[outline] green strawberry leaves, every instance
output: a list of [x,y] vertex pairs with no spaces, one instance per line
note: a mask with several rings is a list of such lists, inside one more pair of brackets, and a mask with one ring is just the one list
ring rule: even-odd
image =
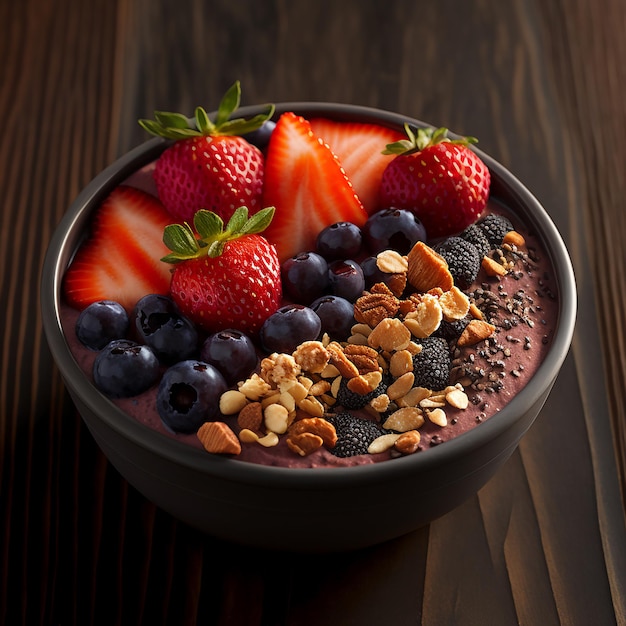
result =
[[243,206],[236,209],[225,227],[223,221],[216,213],[202,209],[196,212],[193,221],[193,229],[188,223],[167,225],[164,231],[163,242],[172,252],[161,259],[165,262],[174,264],[206,256],[215,258],[221,255],[227,242],[232,241],[244,236],[263,232],[269,225],[274,215],[275,207],[268,207],[261,210],[249,217],[247,208]]
[[225,93],[220,102],[214,120],[211,120],[206,110],[201,107],[197,107],[191,120],[179,113],[159,111],[155,111],[154,120],[146,119],[139,119],[139,125],[150,134],[169,139],[177,140],[200,136],[240,136],[258,129],[274,114],[275,108],[274,104],[266,104],[263,112],[249,118],[232,118],[240,106],[241,94],[240,82],[236,81]]
[[396,155],[406,155],[419,152],[428,147],[445,141],[456,144],[467,146],[478,142],[475,137],[462,137],[458,139],[449,139],[447,128],[416,128],[414,131],[407,122],[404,126],[407,138],[393,143],[388,144],[381,154]]

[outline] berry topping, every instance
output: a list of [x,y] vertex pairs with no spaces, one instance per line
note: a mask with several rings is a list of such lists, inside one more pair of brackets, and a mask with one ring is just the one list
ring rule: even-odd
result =
[[171,220],[167,212],[156,198],[138,189],[122,185],[114,189],[102,203],[95,214],[90,239],[81,246],[64,277],[64,294],[69,304],[79,310],[98,300],[110,300],[119,302],[129,313],[139,298],[148,293],[168,294],[170,282],[170,268],[158,259],[168,252],[162,240],[163,230]]
[[423,225],[416,215],[407,210],[391,208],[382,210],[370,216],[362,230],[365,243],[371,254],[375,255],[382,251],[389,249],[395,250],[401,254],[407,254],[417,241],[426,241],[426,231]]
[[349,222],[337,222],[325,228],[318,234],[316,242],[316,251],[328,261],[356,258],[360,254],[363,240],[361,231],[359,227]]
[[366,394],[355,393],[348,388],[348,380],[342,377],[337,394],[337,402],[344,408],[350,410],[357,410],[365,407],[376,397],[386,392],[387,386],[384,381],[381,381],[377,387],[372,391]]
[[330,289],[332,294],[346,299],[351,302],[355,302],[362,294],[365,288],[365,281],[363,271],[361,267],[356,261],[350,260],[341,261],[341,260],[330,262],[329,269]]
[[204,329],[213,332],[227,328],[237,328],[247,333],[256,334],[268,317],[279,308],[282,295],[279,264],[275,249],[261,234],[271,220],[274,208],[263,209],[249,218],[246,207],[241,207],[235,211],[225,228],[220,216],[200,209],[194,217],[194,231],[188,224],[167,226],[163,238],[172,253],[162,259],[176,265],[171,279],[171,295],[183,314]]
[[383,172],[394,156],[383,154],[382,150],[387,144],[402,140],[403,134],[399,131],[375,124],[352,122],[338,122],[323,118],[313,118],[311,122],[311,127],[316,136],[326,143],[338,158],[353,186],[356,193],[367,212],[372,213],[379,209],[379,190]]
[[291,353],[303,342],[318,339],[321,328],[321,320],[313,310],[305,306],[297,304],[292,304],[280,308],[265,321],[260,332],[260,338],[263,348],[268,352]]
[[195,112],[195,118],[192,122],[180,113],[155,112],[155,120],[140,120],[139,124],[151,134],[174,140],[173,145],[166,149],[157,161],[153,176],[161,200],[174,219],[191,221],[196,211],[203,209],[211,210],[227,221],[239,206],[246,205],[252,213],[260,209],[263,184],[264,162],[261,150],[240,135],[256,131],[271,117],[274,111],[274,105],[267,105],[267,111],[249,119],[231,117],[239,107],[241,91],[239,82],[235,82],[226,93],[219,105],[215,120],[210,120],[205,110],[199,106]]
[[340,413],[333,415],[328,415],[326,418],[335,428],[337,436],[337,444],[329,450],[336,456],[344,458],[363,454],[367,454],[369,445],[377,438],[385,432],[379,425],[372,421],[358,417],[349,413]]
[[431,336],[420,340],[419,342],[423,349],[417,354],[413,356],[413,372],[415,377],[414,386],[418,386],[433,390],[441,390],[448,386],[450,377],[451,361],[449,349],[447,341],[443,338]]
[[315,312],[321,320],[321,334],[327,333],[329,336],[341,341],[346,340],[350,335],[352,326],[355,324],[353,304],[344,298],[333,295],[327,295],[319,298],[312,302],[310,306]]
[[438,253],[445,259],[448,264],[448,268],[454,280],[454,283],[461,289],[465,289],[469,287],[477,277],[480,267],[481,258],[475,246],[471,243],[462,238],[453,236],[448,238],[436,245],[434,249]]
[[506,216],[494,214],[490,214],[479,220],[476,224],[482,231],[492,247],[497,247],[501,245],[504,237],[510,231],[515,230],[511,222]]
[[94,382],[97,388],[111,398],[119,398],[136,396],[148,389],[158,381],[160,370],[158,358],[148,346],[138,344],[130,340],[121,339],[112,341],[99,352],[94,362],[93,369]]
[[312,133],[309,121],[288,111],[280,117],[270,139],[265,166],[265,182],[263,196],[263,205],[276,207],[276,215],[265,234],[268,240],[276,245],[281,262],[303,251],[314,250],[317,236],[322,229],[338,221],[347,221],[359,226],[365,223],[367,215],[339,161],[329,148]]
[[315,252],[302,252],[282,262],[281,270],[282,283],[285,294],[297,303],[308,305],[314,300],[326,293],[329,285],[328,264],[324,258]]
[[480,259],[488,255],[491,249],[491,245],[484,232],[477,224],[472,224],[465,229],[459,236],[463,239],[473,244],[476,248]]
[[449,139],[445,128],[436,129],[420,128],[415,132],[406,124],[405,128],[408,138],[387,146],[385,153],[398,155],[387,167],[383,175],[381,187],[381,201],[384,206],[401,208],[413,211],[424,224],[429,237],[441,237],[458,233],[477,220],[485,208],[489,192],[490,174],[486,164],[467,146],[477,141],[473,138]]
[[141,342],[151,347],[161,362],[169,364],[190,358],[196,354],[198,341],[198,333],[192,322],[183,316],[172,299],[165,296],[150,294],[140,299],[133,310],[132,319],[135,333]]
[[214,366],[220,371],[229,385],[245,379],[257,367],[258,359],[256,349],[250,337],[235,329],[225,329],[209,335],[204,342],[201,348],[200,356],[201,360]]
[[227,390],[227,384],[220,372],[210,364],[195,360],[186,360],[173,365],[165,371],[158,388],[156,404],[158,412],[163,422],[167,427],[176,432],[195,432],[205,421],[214,421],[220,417],[219,408],[219,397]]
[[117,302],[105,300],[93,303],[85,308],[80,314],[76,323],[76,334],[81,343],[92,350],[99,350],[103,348],[112,340],[125,338],[129,326],[129,319],[126,310]]

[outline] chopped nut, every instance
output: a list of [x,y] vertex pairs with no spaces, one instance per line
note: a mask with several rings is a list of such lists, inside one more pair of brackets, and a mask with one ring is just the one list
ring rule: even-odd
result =
[[382,453],[392,448],[397,440],[401,435],[398,433],[389,433],[380,436],[373,440],[369,445],[367,451],[370,454],[377,454]]
[[295,411],[296,407],[296,402],[293,395],[288,392],[281,393],[279,398],[278,403],[286,408],[288,412]]
[[356,345],[350,344],[345,346],[344,347],[344,353],[349,360],[356,366],[360,374],[377,371],[379,371],[380,367],[378,361],[378,352],[367,345]]
[[299,345],[293,353],[293,358],[303,371],[314,373],[319,373],[323,371],[330,359],[330,355],[322,343],[318,341],[306,341]]
[[258,434],[252,430],[243,428],[239,433],[239,438],[241,442],[248,443],[253,443],[259,441],[260,438]]
[[445,413],[440,407],[426,413],[431,422],[441,427],[445,427],[447,424],[447,418]]
[[266,428],[271,432],[278,434],[282,434],[286,432],[289,424],[289,412],[286,407],[279,404],[272,404],[264,409],[264,423]]
[[503,244],[509,244],[514,245],[518,248],[525,246],[525,240],[522,234],[516,231],[510,231],[503,237]]
[[424,421],[421,410],[415,407],[405,407],[394,411],[384,423],[383,428],[397,431],[398,432],[405,432],[409,430],[418,429],[423,425]]
[[398,273],[392,274],[387,278],[386,283],[389,287],[393,295],[399,298],[403,293],[406,287],[407,281],[407,277],[406,272],[402,273]]
[[305,433],[310,433],[320,437],[324,445],[330,448],[335,447],[337,440],[337,436],[335,428],[330,422],[320,417],[313,417],[309,418],[304,418],[296,421],[289,427],[289,436]]
[[449,290],[453,285],[453,278],[449,271],[447,263],[444,258],[423,242],[420,241],[415,244],[407,256],[408,266],[407,276],[410,284],[419,291],[426,292],[435,287],[440,287],[444,292]]
[[335,366],[343,378],[352,378],[359,375],[358,368],[349,360],[342,347],[339,343],[333,341],[326,347],[330,355],[330,363]]
[[408,271],[408,264],[407,259],[396,251],[389,249],[379,253],[376,258],[376,264],[378,269],[382,272],[390,274],[402,273]]
[[483,319],[483,315],[481,310],[477,307],[475,303],[471,302],[470,305],[469,310],[469,314],[475,319],[481,320]]
[[309,395],[313,382],[305,377],[300,377],[297,382],[290,386],[287,391],[294,399],[296,403],[300,402]]
[[429,294],[424,294],[420,299],[414,311],[408,314],[405,318],[404,323],[413,335],[418,338],[422,338],[429,337],[439,326],[443,317],[442,308],[439,302],[439,298]]
[[323,378],[334,378],[340,375],[339,371],[333,364],[329,363],[319,375]]
[[270,431],[268,434],[263,437],[257,439],[258,443],[267,448],[276,446],[279,442],[279,436],[274,432]]
[[241,446],[237,437],[230,427],[223,422],[206,422],[197,430],[197,436],[200,441],[207,452],[215,454],[229,454],[238,455],[241,451]]
[[310,432],[302,432],[302,433],[290,436],[286,439],[287,447],[295,453],[301,456],[306,456],[322,447],[323,443],[322,438]]
[[428,389],[423,387],[413,387],[401,398],[397,400],[399,406],[406,407],[417,407],[425,398],[429,398],[432,392]]
[[320,380],[312,385],[309,389],[308,394],[315,396],[320,396],[330,391],[331,385],[327,380]]
[[378,413],[383,413],[389,408],[390,400],[387,394],[380,394],[374,398],[370,401],[369,405],[372,409]]
[[356,321],[365,324],[373,328],[379,324],[385,318],[393,317],[397,312],[399,308],[399,301],[390,290],[389,293],[375,293],[367,292],[356,301],[354,307],[354,317]]
[[500,263],[489,257],[485,256],[482,260],[481,265],[487,275],[492,276],[503,276],[507,273],[507,269]]
[[270,384],[275,383],[277,385],[287,381],[295,381],[301,372],[301,368],[292,355],[275,353],[265,358],[261,362],[261,378]]
[[255,432],[260,431],[263,421],[263,410],[260,402],[251,402],[241,409],[238,415],[237,422],[241,429],[247,429]]
[[309,396],[297,404],[299,409],[300,409],[309,415],[315,417],[322,417],[324,414],[324,408],[317,398]]
[[406,395],[413,386],[415,379],[414,373],[410,371],[397,378],[387,389],[387,396],[393,401]]
[[348,389],[354,393],[362,395],[366,395],[375,390],[382,380],[382,376],[381,372],[377,370],[377,371],[359,375],[348,380],[347,385]]
[[470,305],[469,299],[466,294],[461,291],[458,287],[454,286],[439,297],[439,303],[442,310],[443,318],[447,321],[451,321],[463,319],[469,311]]
[[419,406],[423,409],[432,409],[441,408],[445,407],[445,396],[442,400],[431,396],[420,401]]
[[460,347],[470,346],[475,345],[491,336],[496,329],[497,328],[493,325],[481,320],[471,320],[465,328],[457,341],[457,345]]
[[467,408],[469,404],[469,400],[467,394],[461,389],[456,388],[452,388],[445,396],[447,403],[451,406],[458,409],[463,410]]
[[411,430],[401,434],[394,443],[394,448],[403,455],[409,455],[418,451],[421,440],[421,434],[416,430]]
[[386,318],[379,323],[372,331],[368,339],[368,343],[371,347],[376,348],[391,352],[406,349],[411,341],[411,334],[402,321],[396,318]]
[[413,371],[413,362],[411,353],[406,349],[392,353],[389,363],[389,370],[392,375],[397,378],[408,372]]
[[242,383],[239,383],[238,390],[246,396],[250,401],[257,401],[266,395],[271,389],[270,385],[257,374],[255,372],[251,377]]
[[233,415],[238,413],[245,407],[248,402],[248,400],[245,395],[238,390],[228,390],[221,395],[219,402],[219,406],[220,412],[224,415]]
[[361,323],[356,323],[358,324],[353,325],[350,332],[354,335],[358,334],[363,335],[366,337],[371,333],[372,329],[369,325]]

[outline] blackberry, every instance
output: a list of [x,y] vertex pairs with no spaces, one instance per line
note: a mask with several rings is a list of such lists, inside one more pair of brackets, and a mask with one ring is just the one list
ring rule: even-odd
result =
[[335,456],[344,458],[363,454],[367,454],[368,447],[374,440],[385,432],[378,424],[370,420],[357,417],[349,413],[337,413],[339,414],[329,415],[325,418],[335,427],[337,434],[337,442],[334,448],[330,450]]
[[482,229],[475,224],[472,224],[463,231],[459,236],[475,246],[478,252],[480,259],[489,254],[491,247],[490,243]]
[[478,274],[480,268],[481,258],[475,246],[471,243],[459,237],[453,236],[438,244],[434,249],[447,261],[449,270],[454,280],[455,285],[462,289],[468,288],[473,282]]
[[433,390],[440,390],[445,388],[449,383],[451,364],[451,359],[448,344],[444,338],[433,336],[418,340],[423,349],[417,354],[413,356],[413,369],[415,377],[414,385],[424,387]]
[[363,408],[374,398],[386,392],[387,386],[384,381],[381,381],[377,388],[369,393],[364,395],[356,393],[350,390],[347,385],[348,381],[342,377],[337,394],[337,400],[338,404],[349,410],[357,410]]
[[502,215],[490,214],[480,219],[476,224],[483,232],[488,240],[492,248],[499,247],[502,243],[504,236],[514,228],[510,220],[506,217]]
[[469,317],[464,319],[451,321],[442,320],[439,326],[432,336],[439,337],[444,339],[449,342],[452,341],[456,341],[460,336],[470,321]]

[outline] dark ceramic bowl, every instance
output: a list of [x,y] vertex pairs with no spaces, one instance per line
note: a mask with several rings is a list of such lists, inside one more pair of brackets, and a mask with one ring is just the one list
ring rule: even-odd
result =
[[[93,212],[105,196],[132,173],[157,158],[167,144],[154,138],[125,155],[97,176],[76,199],[54,233],[45,261],[42,282],[42,321],[49,345],[73,400],[101,449],[123,476],[146,497],[176,517],[212,535],[228,540],[266,548],[311,551],[345,550],[376,544],[405,534],[452,510],[482,487],[513,452],[544,404],[569,349],[576,316],[575,282],[569,256],[555,225],[534,197],[510,172],[486,155],[478,151],[492,172],[492,196],[510,208],[531,230],[538,232],[554,266],[560,306],[558,323],[548,355],[528,384],[502,411],[474,429],[438,447],[391,461],[359,467],[315,470],[267,467],[210,455],[153,431],[122,412],[90,383],[73,358],[60,327],[61,279],[84,235]],[[419,126],[424,124],[397,114],[362,107],[313,103],[287,103],[277,106],[277,114],[290,110],[306,116],[316,114],[338,119],[376,122],[401,129],[407,121]],[[259,112],[254,106],[240,110],[244,116]]]

